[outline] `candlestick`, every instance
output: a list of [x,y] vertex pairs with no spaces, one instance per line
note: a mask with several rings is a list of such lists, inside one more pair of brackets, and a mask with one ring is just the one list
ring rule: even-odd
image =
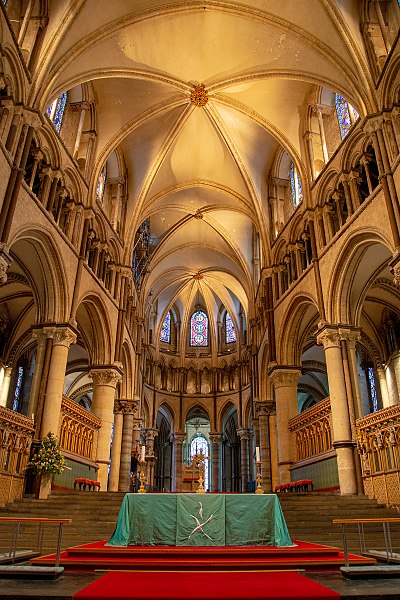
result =
[[257,463],[256,461],[257,473],[257,487],[255,491],[256,494],[262,494],[265,492],[264,491],[261,486],[261,463],[259,460]]
[[[138,462],[139,467],[139,471],[138,473],[140,485],[138,492],[139,493],[146,493],[146,490],[144,484],[146,480],[146,478],[144,474],[144,468],[146,464],[147,463],[143,460]],[[141,448],[144,449],[144,446]]]

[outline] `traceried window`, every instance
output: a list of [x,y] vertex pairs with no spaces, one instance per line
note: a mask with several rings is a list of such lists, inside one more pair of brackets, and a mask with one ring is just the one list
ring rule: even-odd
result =
[[341,138],[343,140],[348,134],[350,129],[353,124],[359,117],[359,115],[355,109],[339,94],[335,94],[335,107],[339,125]]
[[372,412],[374,412],[378,411],[378,402],[375,383],[375,379],[373,369],[374,368],[370,367],[368,369],[368,377],[371,395],[372,405]]
[[226,343],[236,342],[236,333],[234,325],[229,313],[226,313],[225,324]]
[[20,366],[18,368],[18,372],[16,385],[14,393],[13,405],[12,410],[17,412],[20,410],[21,406],[22,394],[21,396],[24,374],[24,367]]
[[208,345],[208,318],[206,314],[201,310],[197,310],[194,314],[193,312],[190,322],[190,346],[203,347]]
[[106,163],[103,168],[103,169],[100,174],[97,181],[96,192],[96,200],[102,203],[104,194],[107,178],[107,163]]
[[171,335],[171,314],[169,310],[164,320],[161,331],[160,340],[161,341],[166,343],[170,343]]
[[290,166],[290,170],[289,171],[291,190],[293,205],[295,209],[303,199],[303,194],[301,181],[296,168],[295,164],[292,162]]
[[67,92],[63,92],[47,109],[46,113],[49,117],[53,123],[57,131],[60,132],[63,117],[65,108],[67,101]]
[[[204,457],[209,457],[209,445],[207,439],[202,436],[198,436],[193,439],[190,446],[190,458],[192,459],[196,454],[200,454],[201,450]],[[203,485],[205,490],[209,490],[209,461],[207,458],[204,462],[204,480]]]

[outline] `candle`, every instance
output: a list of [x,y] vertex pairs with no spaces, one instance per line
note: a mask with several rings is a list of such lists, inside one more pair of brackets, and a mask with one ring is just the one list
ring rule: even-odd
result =
[[32,413],[32,421],[34,424],[34,413]]
[[141,448],[141,462],[144,462],[145,460],[145,448],[144,444]]
[[256,462],[260,462],[260,450],[258,446],[256,448]]

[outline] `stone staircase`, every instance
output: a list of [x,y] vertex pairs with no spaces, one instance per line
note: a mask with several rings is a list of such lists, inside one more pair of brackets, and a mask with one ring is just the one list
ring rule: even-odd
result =
[[[0,509],[0,517],[72,518],[72,525],[64,526],[62,548],[108,539],[113,532],[124,493],[71,491],[66,493],[56,492],[52,493],[47,501],[30,498],[22,498]],[[400,516],[397,511],[378,504],[364,496],[341,496],[336,493],[321,493],[317,492],[297,493],[279,493],[281,505],[292,540],[299,540],[340,547],[342,546],[340,526],[331,524],[333,519],[347,518],[396,517]],[[36,549],[38,525],[22,524],[20,528],[18,549]],[[384,549],[382,526],[374,524],[365,527],[366,548]],[[54,553],[57,543],[58,529],[56,525],[45,525],[42,554]],[[12,525],[8,523],[0,523],[0,553],[9,551],[12,532]],[[359,553],[357,526],[353,526],[349,531],[349,550]],[[391,525],[393,551],[400,551],[400,523]]]

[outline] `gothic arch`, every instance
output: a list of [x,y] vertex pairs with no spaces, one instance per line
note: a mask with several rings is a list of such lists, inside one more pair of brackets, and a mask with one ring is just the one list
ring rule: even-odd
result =
[[113,354],[111,345],[112,339],[110,321],[105,307],[101,299],[96,295],[90,292],[81,298],[77,309],[76,318],[79,330],[88,352],[90,359],[91,365],[106,365],[112,363]]
[[280,328],[275,339],[282,341],[277,346],[277,356],[278,364],[285,365],[299,365],[301,362],[301,354],[303,345],[311,326],[312,328],[320,316],[316,301],[311,295],[301,294],[294,296],[288,307],[282,320]]
[[384,234],[373,226],[358,231],[349,238],[337,257],[332,269],[331,286],[327,294],[327,318],[329,323],[341,323],[359,326],[362,306],[367,290],[382,269],[388,262],[392,255],[391,245],[389,240],[385,238]]

